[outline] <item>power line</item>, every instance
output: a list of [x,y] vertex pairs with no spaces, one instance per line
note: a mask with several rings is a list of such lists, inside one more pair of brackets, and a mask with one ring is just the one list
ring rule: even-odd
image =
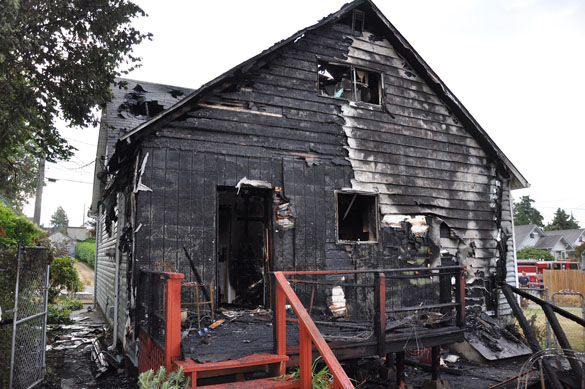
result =
[[54,178],[48,178],[47,176],[47,181],[51,182],[64,181],[79,183],[88,184],[93,184],[93,182],[89,182],[76,180],[67,179],[59,178],[60,179]]

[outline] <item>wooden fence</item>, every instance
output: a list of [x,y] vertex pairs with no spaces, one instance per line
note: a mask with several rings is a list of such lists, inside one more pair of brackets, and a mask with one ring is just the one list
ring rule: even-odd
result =
[[580,270],[544,270],[544,287],[548,288],[549,296],[558,291],[569,289],[580,293],[585,297],[585,274]]

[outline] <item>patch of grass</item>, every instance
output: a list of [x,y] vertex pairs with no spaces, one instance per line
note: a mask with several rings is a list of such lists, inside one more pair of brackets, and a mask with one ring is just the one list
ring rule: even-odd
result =
[[[557,314],[557,318],[573,350],[582,352],[585,351],[585,328],[569,319],[563,317]],[[547,322],[546,316],[540,307],[530,307],[523,310],[524,314],[534,331],[538,341],[543,348],[547,347],[547,330],[546,326]],[[582,310],[578,308],[566,308],[564,309],[577,316],[582,317]],[[516,324],[519,333],[523,334],[518,324]],[[555,336],[551,328],[551,337]]]

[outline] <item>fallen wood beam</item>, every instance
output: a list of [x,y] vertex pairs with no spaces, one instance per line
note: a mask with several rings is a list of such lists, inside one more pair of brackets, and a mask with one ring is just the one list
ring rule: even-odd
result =
[[565,310],[536,297],[518,288],[506,284],[506,286],[510,288],[513,292],[542,306],[544,304],[549,304],[552,310],[560,315],[577,323],[584,327],[585,327],[585,319],[570,313]]
[[560,324],[552,308],[553,306],[549,304],[544,304],[542,307],[544,312],[563,351],[567,358],[572,369],[577,379],[577,382],[581,382],[583,373],[581,369],[581,365],[579,361],[575,357],[570,344],[567,337]]
[[[541,348],[537,340],[534,332],[523,313],[513,293],[514,288],[507,284],[503,284],[501,288],[510,306],[522,329],[529,346],[534,353],[541,351]],[[543,366],[548,379],[553,389],[562,389],[563,387],[557,376],[555,371],[547,361],[543,361]]]

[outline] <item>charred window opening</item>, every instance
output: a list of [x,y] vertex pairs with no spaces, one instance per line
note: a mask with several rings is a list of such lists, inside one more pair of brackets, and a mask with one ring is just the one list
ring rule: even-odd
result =
[[377,18],[370,12],[367,12],[367,10],[354,9],[351,13],[346,13],[337,23],[347,27],[347,33],[351,32],[355,36],[362,36],[365,31],[373,32],[377,30],[375,22]]
[[343,98],[354,101],[358,101],[377,105],[381,104],[381,73],[347,65],[331,63],[323,61],[318,61],[319,95],[338,98]]
[[117,112],[121,113],[125,111],[129,112],[135,116],[139,116],[152,117],[158,114],[164,110],[164,105],[159,104],[157,100],[148,100],[145,94],[149,92],[145,90],[138,84],[133,90],[125,95],[125,100],[119,107]]
[[155,100],[149,101],[144,101],[130,107],[130,111],[134,114],[138,116],[147,116],[151,117],[156,115],[164,110],[164,107]]
[[377,199],[376,195],[370,195],[354,193],[338,193],[336,195],[337,199],[336,203],[337,207],[337,225],[338,241],[351,242],[377,242]]
[[362,11],[358,10],[354,10],[352,14],[352,30],[355,36],[361,36],[364,30],[365,18],[365,13]]

